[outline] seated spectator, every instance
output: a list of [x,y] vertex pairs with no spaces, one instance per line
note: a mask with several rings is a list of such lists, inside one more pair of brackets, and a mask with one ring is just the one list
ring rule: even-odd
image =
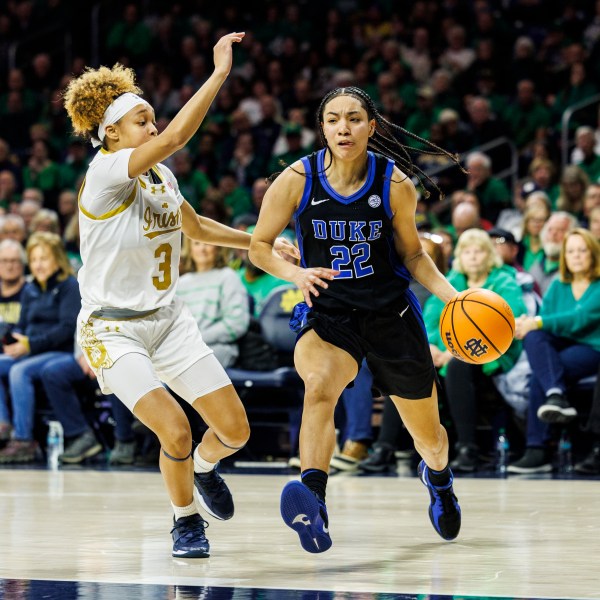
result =
[[528,168],[529,178],[524,181],[522,185],[521,194],[524,201],[529,195],[537,191],[545,192],[549,197],[554,186],[555,167],[551,160],[539,157],[532,160]]
[[196,321],[206,344],[213,350],[220,363],[225,367],[233,366],[239,354],[237,340],[243,336],[248,329],[250,318],[248,295],[236,272],[227,266],[229,250],[185,237],[182,255],[182,263],[184,274],[180,277],[176,292],[188,306]]
[[590,182],[588,176],[579,166],[573,165],[568,165],[563,170],[559,185],[559,192],[555,204],[555,209],[568,212],[579,218],[582,214],[585,192]]
[[456,206],[452,212],[450,228],[455,237],[459,237],[467,230],[475,228],[482,228],[480,215],[478,206],[474,204],[466,202],[462,202]]
[[18,214],[23,218],[27,232],[31,232],[31,223],[33,219],[38,213],[41,209],[41,205],[35,201],[31,200],[23,200],[19,206]]
[[[455,358],[444,346],[439,330],[439,323],[444,303],[432,295],[426,302],[423,314],[434,364],[445,379],[445,389],[451,415],[457,433],[456,456],[450,467],[457,471],[469,472],[477,469],[479,448],[476,439],[476,429],[478,414],[483,411],[497,410],[503,401],[493,382],[492,376],[509,371],[517,360],[521,351],[521,343],[515,339],[505,354],[495,361],[482,365],[473,365]],[[471,288],[484,288],[495,292],[503,297],[517,316],[524,314],[526,310],[521,289],[517,283],[514,270],[508,271],[495,250],[489,235],[482,230],[472,229],[463,233],[457,243],[453,267],[447,276],[448,280],[459,292]]]
[[[289,285],[287,281],[279,279],[255,266],[248,258],[248,253],[245,251],[241,254],[242,258],[242,266],[237,273],[251,298],[253,307],[253,317],[258,318],[265,301],[269,294],[276,288]],[[250,226],[245,229],[249,233],[254,232],[254,226]]]
[[509,190],[502,180],[495,178],[492,174],[492,163],[488,156],[480,152],[473,152],[467,156],[466,163],[468,172],[466,188],[476,194],[480,202],[481,210],[481,215],[494,224],[502,210],[511,206],[511,196]]
[[60,230],[63,234],[66,227],[70,221],[75,215],[78,219],[78,212],[77,195],[73,190],[67,189],[63,189],[59,195],[58,202],[58,209],[57,209],[60,225]]
[[512,103],[507,106],[504,113],[504,119],[508,126],[508,134],[514,142],[520,151],[546,131],[550,124],[550,112],[536,95],[536,85],[533,80],[523,79],[516,84],[516,94]]
[[78,346],[75,346],[75,355],[65,353],[50,359],[40,368],[39,377],[56,419],[62,424],[66,443],[64,451],[59,457],[60,462],[68,464],[77,464],[102,452],[102,444],[98,441],[94,432],[84,416],[78,391],[75,386],[83,384],[88,379],[95,380],[95,376]]
[[547,445],[550,433],[548,423],[566,423],[577,417],[577,410],[569,404],[566,396],[569,385],[597,372],[600,361],[600,245],[586,229],[576,228],[566,233],[561,246],[559,276],[552,284],[544,296],[539,316],[522,317],[516,320],[515,338],[523,339],[531,369],[527,427],[527,447],[524,455],[516,462],[508,466],[508,471],[514,473],[550,472],[552,467]]
[[593,209],[600,206],[600,183],[593,183],[588,186],[584,197],[583,212],[581,221],[581,225],[589,229],[590,216]]
[[25,245],[28,233],[23,218],[16,214],[6,214],[4,215],[0,215],[0,241],[6,239],[11,239]]
[[585,172],[591,182],[596,182],[600,176],[600,155],[595,152],[595,133],[593,128],[588,126],[579,126],[575,133],[576,147],[579,151],[579,160],[577,160],[577,166]]
[[287,151],[273,155],[267,167],[268,174],[282,171],[287,166],[292,164],[310,152],[310,149],[302,146],[302,127],[296,123],[288,123],[283,127],[287,142]]
[[14,206],[19,204],[21,200],[21,196],[19,193],[17,183],[17,178],[12,171],[6,169],[1,171],[0,172],[0,211],[2,214],[8,212]]
[[34,187],[39,188],[43,192],[46,199],[46,206],[56,206],[56,200],[61,186],[59,165],[50,157],[50,147],[47,141],[40,139],[33,142],[31,151],[31,155],[26,165],[23,169],[23,183],[24,187]]
[[60,223],[58,214],[53,210],[43,208],[33,217],[30,227],[30,233],[41,231],[53,233],[57,235],[61,233],[60,228]]
[[[530,270],[534,263],[544,261],[544,252],[541,237],[541,232],[544,225],[550,216],[551,212],[548,203],[540,204],[529,205],[524,214],[521,231],[519,252],[517,258],[518,261],[526,271]],[[536,196],[531,194],[527,203]]]
[[[23,288],[25,284],[25,277],[26,255],[25,251],[21,245],[13,240],[8,239],[0,242],[0,322],[5,328],[8,324],[13,326],[19,321],[21,309],[21,297]],[[7,331],[4,331],[0,338],[4,337]]]
[[505,265],[510,268],[509,271],[512,275],[514,269],[516,279],[523,293],[523,297],[528,313],[534,316],[537,314],[541,301],[540,289],[532,275],[524,270],[523,266],[519,263],[518,258],[520,247],[516,240],[511,232],[498,228],[494,228],[488,232],[496,250]]
[[[34,381],[39,379],[42,368],[51,360],[61,356],[71,356],[73,352],[76,321],[81,303],[78,285],[73,275],[60,238],[54,234],[39,232],[31,236],[27,245],[27,257],[33,281],[26,284],[22,296],[22,307],[19,321],[12,333],[14,341],[3,346],[3,352],[0,356],[0,424],[4,429],[11,424],[11,413],[9,409],[9,390],[12,407],[12,426],[14,430],[14,437],[0,453],[0,463],[19,463],[34,461],[39,446],[33,438],[35,399]],[[8,379],[8,390],[5,383]]]
[[538,284],[543,296],[549,287],[552,281],[558,276],[560,253],[563,240],[567,233],[577,225],[577,221],[575,217],[568,212],[559,211],[551,215],[544,225],[540,233],[540,237],[544,254],[543,259],[532,264],[529,270]]

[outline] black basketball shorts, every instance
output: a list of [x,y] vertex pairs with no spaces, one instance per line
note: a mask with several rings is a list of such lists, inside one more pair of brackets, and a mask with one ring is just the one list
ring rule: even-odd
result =
[[374,378],[373,386],[383,395],[394,395],[409,399],[423,399],[431,396],[432,390],[436,375],[420,310],[416,308],[404,298],[402,298],[393,305],[376,311],[353,309],[335,311],[311,310],[307,316],[307,323],[305,329],[313,329],[321,339],[346,351],[354,357],[360,369],[364,357]]

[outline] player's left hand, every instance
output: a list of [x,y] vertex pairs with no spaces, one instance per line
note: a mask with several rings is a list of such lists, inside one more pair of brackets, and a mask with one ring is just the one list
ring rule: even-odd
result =
[[297,264],[297,262],[300,258],[300,253],[297,247],[284,237],[278,237],[275,241],[273,247],[273,252],[276,256],[294,264]]

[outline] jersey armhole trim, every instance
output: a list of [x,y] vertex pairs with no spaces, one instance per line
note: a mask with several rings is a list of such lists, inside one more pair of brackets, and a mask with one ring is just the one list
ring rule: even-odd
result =
[[106,220],[126,210],[135,200],[137,189],[137,183],[134,184],[132,191],[125,201],[119,206],[99,216],[94,215],[84,208],[81,202],[81,197],[85,184],[85,179],[83,180],[78,197],[78,202],[79,210],[88,218],[94,220]]
[[393,219],[393,212],[391,208],[390,201],[390,192],[391,180],[395,164],[393,160],[388,159],[387,164],[385,170],[384,177],[383,190],[382,188],[383,197],[382,199],[384,208],[388,218]]
[[309,158],[304,156],[301,160],[304,166],[306,178],[302,197],[299,205],[295,213],[297,215],[301,213],[305,208],[309,200],[310,194],[312,187],[312,180],[313,176]]

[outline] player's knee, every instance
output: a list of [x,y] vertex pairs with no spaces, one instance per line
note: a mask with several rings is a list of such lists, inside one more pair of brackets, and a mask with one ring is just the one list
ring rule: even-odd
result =
[[331,376],[323,371],[313,371],[305,378],[305,402],[312,403],[328,402],[332,400],[331,385]]
[[188,426],[187,428],[179,428],[176,430],[169,432],[169,434],[163,437],[159,436],[160,442],[163,449],[171,456],[177,458],[184,458],[190,454],[192,447],[192,438],[191,431]]
[[229,431],[220,432],[217,437],[226,447],[233,449],[238,449],[243,447],[248,441],[250,434],[250,428],[247,420],[241,423],[236,423],[235,427],[230,429]]
[[415,445],[427,450],[431,454],[436,455],[441,454],[445,450],[446,440],[445,431],[441,425],[439,428],[432,428],[431,430],[422,432],[422,434],[415,438]]

